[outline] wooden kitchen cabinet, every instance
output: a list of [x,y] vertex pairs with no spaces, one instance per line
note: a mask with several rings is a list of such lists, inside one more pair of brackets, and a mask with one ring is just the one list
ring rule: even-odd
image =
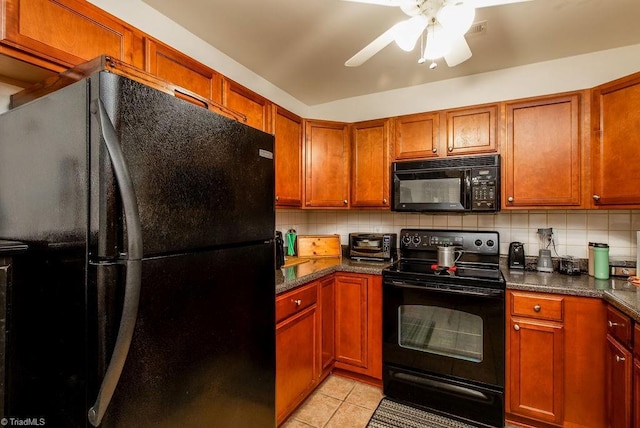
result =
[[611,208],[637,207],[640,203],[640,175],[636,174],[634,168],[634,160],[640,158],[640,72],[595,88],[593,92],[592,105],[592,118],[593,130],[591,158],[592,183],[593,189],[592,198],[594,207]]
[[329,276],[320,280],[321,310],[322,338],[321,336],[321,367],[322,373],[321,378],[328,374],[333,367],[335,359],[335,282],[334,275]]
[[440,128],[440,113],[436,112],[429,112],[402,116],[394,118],[394,160],[400,160],[435,157],[439,156]]
[[274,156],[275,172],[275,201],[277,207],[302,207],[303,175],[302,165],[304,153],[303,136],[303,120],[298,116],[274,104],[274,120],[275,148]]
[[632,426],[632,419],[633,415],[632,406],[634,402],[633,393],[633,383],[634,369],[633,356],[631,349],[633,326],[630,318],[610,305],[607,309],[607,322],[606,371],[607,375],[606,382],[606,393],[607,427],[616,428],[623,427],[627,428]]
[[145,71],[181,87],[205,99],[200,99],[185,91],[175,95],[206,107],[206,103],[210,100],[221,104],[222,86],[222,76],[209,68],[174,49],[148,37],[145,40]]
[[349,140],[348,125],[342,122],[320,121],[306,121],[305,126],[305,208],[349,208]]
[[445,112],[447,129],[446,148],[447,155],[463,155],[472,154],[493,153],[497,152],[498,108],[497,104],[478,106],[467,108],[451,110]]
[[370,380],[381,381],[382,377],[382,280],[380,275],[361,275],[341,273],[335,276],[335,368],[344,370],[350,373],[366,376]]
[[[102,55],[107,55],[142,69],[144,48],[141,33],[86,1],[72,0],[1,0],[0,11],[0,21],[3,27],[1,44],[25,53],[33,57],[33,62],[27,58],[21,58],[38,65],[47,67],[55,71],[61,71]],[[37,59],[47,61],[50,65],[43,63]]]
[[636,323],[634,330],[634,350],[633,381],[633,410],[634,428],[640,428],[640,325]]
[[509,321],[507,325],[508,347],[508,379],[509,401],[506,408],[509,413],[552,424],[561,424],[564,416],[564,384],[563,380],[564,370],[564,333],[563,318],[564,302],[562,297],[528,293],[508,292]]
[[593,298],[518,291],[507,291],[507,314],[506,337],[507,343],[505,408],[507,419],[536,426],[541,423],[562,426],[604,426],[606,417],[605,404],[605,354],[603,350],[606,342],[606,305],[600,298]]
[[266,132],[272,132],[271,114],[272,106],[271,102],[265,98],[237,83],[225,77],[224,76],[223,82],[222,104],[231,110],[243,114],[246,118],[245,124]]
[[506,121],[506,137],[502,150],[503,173],[502,208],[580,208],[582,204],[581,191],[582,176],[581,171],[582,144],[581,121],[581,101],[583,97],[580,92],[563,95],[530,99],[505,103]]
[[282,423],[313,390],[317,386],[320,370],[320,322],[317,302],[318,284],[314,282],[280,295],[276,299],[276,418],[278,424]]
[[389,152],[390,124],[389,118],[356,123],[352,125],[351,152],[351,207],[366,208],[390,208],[389,184],[390,175]]

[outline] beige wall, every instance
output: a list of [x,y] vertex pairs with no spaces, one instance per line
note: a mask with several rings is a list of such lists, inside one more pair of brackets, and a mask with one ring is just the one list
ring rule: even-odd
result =
[[610,244],[610,257],[636,261],[636,230],[640,230],[640,210],[620,210],[602,211],[590,210],[516,211],[503,211],[497,214],[473,215],[438,215],[395,213],[387,211],[345,211],[329,210],[325,211],[283,210],[278,209],[276,213],[276,229],[285,232],[291,228],[295,228],[298,234],[339,234],[343,245],[347,245],[349,232],[378,232],[399,233],[400,229],[416,227],[423,228],[483,230],[497,230],[500,234],[500,253],[506,255],[509,242],[518,241],[525,243],[525,255],[537,255],[539,247],[537,233],[538,228],[552,227],[558,255],[570,255],[581,258],[587,258],[587,247],[589,242],[602,242]]

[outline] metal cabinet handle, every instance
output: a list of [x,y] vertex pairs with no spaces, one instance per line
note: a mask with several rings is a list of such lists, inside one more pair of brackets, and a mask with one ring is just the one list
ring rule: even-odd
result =
[[275,201],[279,201],[279,196],[275,196]]
[[513,202],[514,200],[515,199],[511,196],[507,198],[508,202]]
[[296,306],[300,306],[302,302],[300,299],[296,299],[295,301],[294,299],[294,302]]
[[347,205],[348,204],[348,200],[345,199],[343,202],[343,204]]
[[541,308],[541,306],[537,304],[533,307],[533,308],[535,312],[540,312]]
[[387,199],[383,199],[382,203],[383,201],[383,204],[387,204],[388,202],[388,200]]
[[519,331],[520,329],[519,325],[517,324],[514,325],[514,330]]
[[449,152],[452,152],[454,148],[453,146],[449,146],[448,148]]
[[600,196],[595,194],[592,197],[594,201],[598,201],[600,200]]
[[620,355],[616,355],[616,362],[620,362],[625,361],[625,358],[623,357],[618,356]]
[[621,326],[623,325],[615,322],[613,322],[610,320],[608,321],[608,325],[611,329],[612,328],[619,326],[619,325]]
[[432,153],[437,153],[437,148],[434,147],[432,150]]

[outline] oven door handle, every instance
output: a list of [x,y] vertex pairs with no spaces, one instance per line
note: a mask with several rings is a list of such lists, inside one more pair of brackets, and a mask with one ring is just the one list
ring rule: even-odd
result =
[[416,283],[407,281],[395,280],[385,280],[385,284],[400,288],[409,288],[444,293],[492,298],[504,295],[504,290],[499,289],[476,287],[466,287],[462,286],[459,288],[453,288],[446,285],[442,288],[433,286],[437,284],[428,284],[417,282]]

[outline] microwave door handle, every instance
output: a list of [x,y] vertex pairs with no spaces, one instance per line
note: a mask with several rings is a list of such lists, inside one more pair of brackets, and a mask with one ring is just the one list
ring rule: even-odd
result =
[[140,295],[143,248],[141,224],[133,184],[115,129],[108,116],[102,101],[99,99],[91,105],[91,112],[97,116],[99,125],[112,165],[116,181],[119,187],[127,229],[127,251],[125,288],[122,314],[113,352],[95,401],[88,413],[89,422],[96,427],[100,424],[112,398],[121,375],[129,350],[132,339],[137,318]]

